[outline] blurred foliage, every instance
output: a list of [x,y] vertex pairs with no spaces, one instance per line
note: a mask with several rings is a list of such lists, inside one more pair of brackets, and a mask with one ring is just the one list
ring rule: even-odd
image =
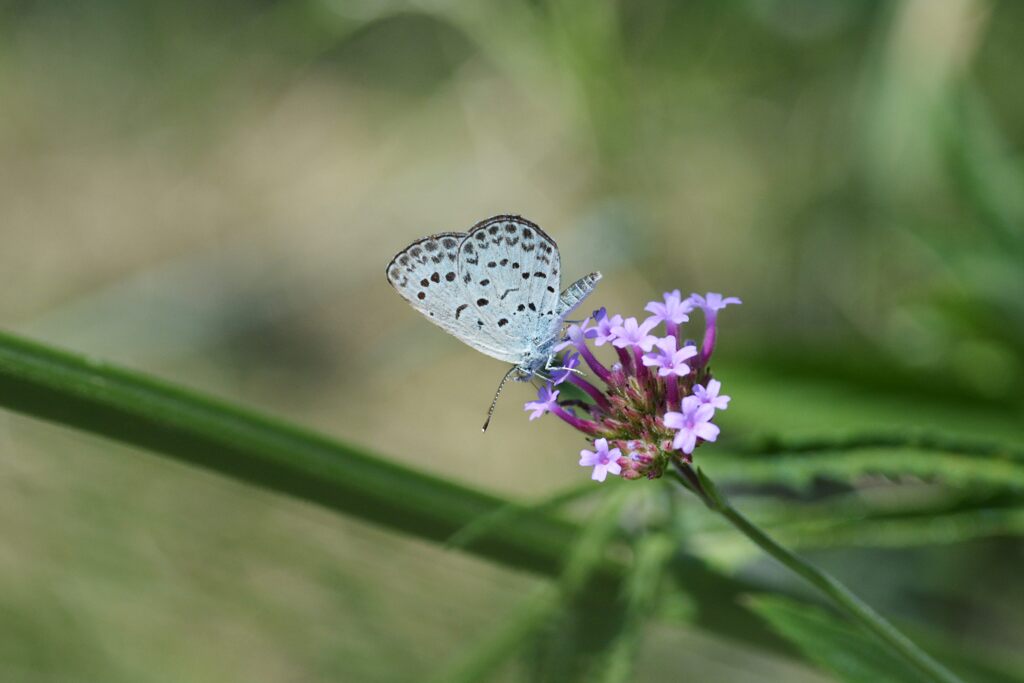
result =
[[[574,435],[515,413],[524,393],[507,395],[485,440],[475,430],[501,369],[426,326],[389,291],[380,272],[394,251],[425,232],[463,228],[488,215],[512,210],[538,221],[560,242],[567,273],[604,271],[595,302],[635,313],[662,289],[725,290],[746,302],[726,315],[715,370],[733,397],[719,446],[698,451],[703,464],[756,521],[839,576],[886,614],[925,631],[931,651],[991,664],[996,680],[1024,679],[1022,552],[1021,449],[1024,438],[1024,95],[1019,83],[1024,5],[1004,0],[641,2],[393,0],[53,2],[0,1],[0,322],[2,327],[251,404],[447,477],[540,504],[516,506],[491,497],[473,522],[456,513],[429,534],[470,549],[556,508],[581,521],[606,501],[549,494],[579,482]],[[549,613],[519,596],[563,602],[551,584],[367,525],[397,526],[394,509],[336,502],[347,518],[70,432],[5,415],[0,424],[0,676],[6,680],[408,680],[467,660],[475,643],[524,643]],[[681,549],[760,586],[799,590],[691,500],[640,494],[626,506],[622,536],[606,550],[645,579],[612,599],[618,616],[601,652],[636,654],[634,679],[819,680],[846,671],[827,646],[831,617],[772,598],[754,609],[806,650],[807,633],[821,638],[817,671],[759,648],[710,638],[754,618],[712,574],[694,574],[695,585],[648,594],[667,533]],[[576,604],[546,636],[554,653],[585,615],[608,605]],[[522,660],[498,667],[495,680],[529,680],[544,651],[528,647]],[[89,413],[40,402],[50,417],[83,427]],[[881,441],[910,433],[942,436],[951,447]],[[723,613],[701,613],[685,591],[719,597]],[[550,560],[568,539],[560,527],[539,551]],[[136,425],[133,444],[166,446]],[[658,620],[637,631],[636,612],[654,609]],[[838,447],[865,433],[879,443]],[[112,416],[102,434],[127,433]],[[817,448],[787,448],[813,438]]]

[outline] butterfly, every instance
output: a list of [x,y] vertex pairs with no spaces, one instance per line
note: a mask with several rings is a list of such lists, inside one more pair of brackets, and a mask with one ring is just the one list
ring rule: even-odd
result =
[[477,223],[467,232],[440,233],[417,240],[398,253],[386,267],[387,280],[411,306],[438,326],[473,348],[491,357],[513,364],[502,380],[489,410],[485,431],[504,383],[514,374],[516,380],[525,381],[535,376],[545,378],[542,372],[557,369],[552,365],[567,317],[591,292],[602,275],[598,272],[592,272],[560,291],[560,256],[556,242],[535,224],[519,216],[499,215]]

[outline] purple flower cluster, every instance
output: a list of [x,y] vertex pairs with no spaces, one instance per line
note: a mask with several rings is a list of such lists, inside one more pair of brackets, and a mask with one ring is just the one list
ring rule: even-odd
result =
[[[721,382],[712,378],[708,364],[715,346],[718,311],[729,305],[742,303],[738,298],[712,293],[682,298],[678,290],[664,294],[662,301],[650,302],[644,309],[651,314],[645,321],[609,314],[602,308],[580,324],[570,325],[557,351],[565,351],[549,382],[539,390],[537,400],[524,404],[532,420],[550,412],[588,436],[596,450],[581,450],[580,465],[593,468],[592,479],[603,482],[609,473],[629,479],[660,477],[674,457],[689,463],[694,449],[703,442],[716,440],[720,430],[713,422],[716,411],[726,409],[731,397],[720,394]],[[689,313],[698,308],[703,311],[705,326],[700,348],[694,342],[681,340],[681,325],[689,321]],[[590,400],[560,400],[560,385],[567,382],[582,390]],[[611,365],[599,360],[587,342],[596,347],[608,345],[617,356]],[[584,363],[604,387],[585,379],[577,368]],[[664,326],[664,337],[654,333],[659,326]]]

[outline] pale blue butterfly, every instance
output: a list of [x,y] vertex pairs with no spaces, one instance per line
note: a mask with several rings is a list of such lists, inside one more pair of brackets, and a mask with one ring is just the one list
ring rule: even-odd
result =
[[590,273],[560,292],[560,257],[556,242],[535,224],[518,216],[501,215],[479,222],[466,233],[440,233],[417,240],[396,255],[386,268],[388,282],[418,311],[431,321],[473,348],[491,357],[514,364],[500,383],[484,425],[485,431],[502,387],[511,376],[524,381],[554,368],[552,363],[567,317],[594,288],[601,276],[599,272]]

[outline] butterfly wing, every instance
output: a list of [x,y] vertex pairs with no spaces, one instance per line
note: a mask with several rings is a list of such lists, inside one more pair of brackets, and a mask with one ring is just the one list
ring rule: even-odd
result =
[[520,360],[557,333],[561,326],[559,315],[560,258],[556,243],[536,225],[518,216],[496,216],[479,223],[471,229],[460,247],[458,255],[459,275],[470,296],[471,312],[479,334],[492,347],[504,349]]
[[471,296],[459,274],[458,259],[459,248],[468,234],[451,232],[430,236],[416,241],[397,254],[389,264],[386,270],[388,281],[409,304],[428,319],[468,345],[492,357],[509,362],[518,362],[518,356],[510,355],[504,346],[481,334],[482,323],[476,314],[476,307],[470,304]]

